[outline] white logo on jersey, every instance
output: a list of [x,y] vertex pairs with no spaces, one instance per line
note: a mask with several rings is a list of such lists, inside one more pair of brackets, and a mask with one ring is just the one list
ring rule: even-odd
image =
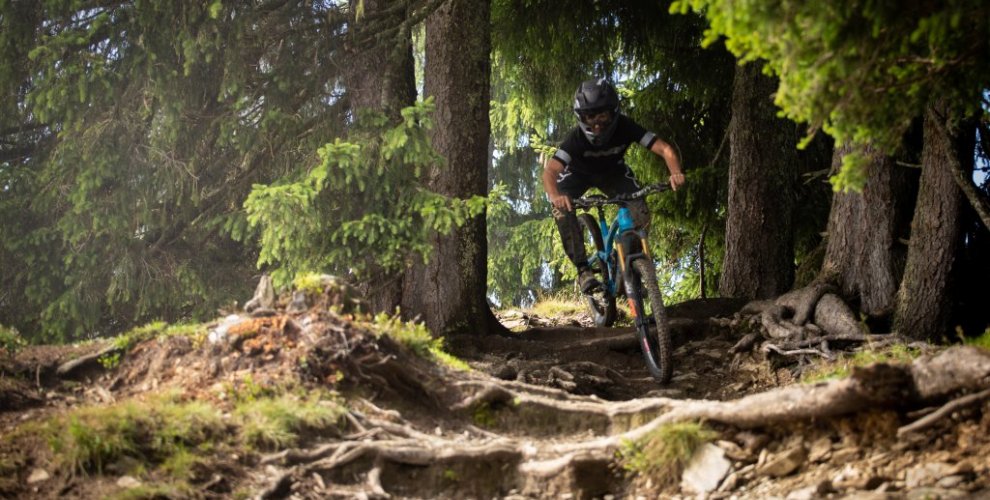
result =
[[607,149],[598,151],[589,149],[584,152],[584,157],[601,157],[615,155],[622,155],[625,151],[629,145],[620,145],[612,148]]

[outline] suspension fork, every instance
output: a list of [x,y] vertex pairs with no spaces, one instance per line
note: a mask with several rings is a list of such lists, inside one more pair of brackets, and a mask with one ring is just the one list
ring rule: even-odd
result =
[[[624,280],[624,285],[628,302],[637,327],[648,321],[644,313],[640,308],[643,301],[641,286],[633,286],[632,280],[624,278],[632,275],[627,273],[636,272],[632,269],[632,263],[634,259],[645,258],[648,262],[652,261],[644,232],[636,229],[629,210],[626,206],[621,206],[617,218],[619,235],[617,247]],[[634,242],[638,244],[638,248],[634,248]]]

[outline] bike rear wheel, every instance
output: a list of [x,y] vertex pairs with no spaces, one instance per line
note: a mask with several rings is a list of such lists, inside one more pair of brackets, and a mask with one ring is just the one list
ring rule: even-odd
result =
[[[637,337],[649,371],[660,384],[668,383],[672,375],[672,347],[671,334],[653,263],[643,257],[632,261],[632,272],[627,272],[632,286],[637,292],[634,300],[635,314],[642,317],[637,320]],[[656,321],[651,322],[650,318]]]
[[[614,295],[609,292],[608,285],[610,278],[607,262],[597,259],[592,263],[591,268],[602,284],[601,289],[585,296],[595,325],[599,327],[607,327],[612,325],[616,318],[616,300]],[[583,213],[578,215],[585,243],[586,251],[589,255],[604,251],[604,242],[598,222],[591,214]]]

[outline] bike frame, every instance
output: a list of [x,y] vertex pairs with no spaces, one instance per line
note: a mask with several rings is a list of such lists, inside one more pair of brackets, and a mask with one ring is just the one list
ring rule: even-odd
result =
[[[620,205],[615,219],[607,226],[603,206],[596,207],[598,211],[597,218],[603,238],[604,251],[595,251],[588,261],[589,266],[593,266],[596,261],[604,262],[608,269],[608,280],[604,285],[608,294],[613,297],[618,294],[618,276],[624,276],[632,260],[643,256],[650,258],[649,247],[643,233],[635,228],[630,210],[626,206]],[[641,251],[632,251],[621,237],[631,232],[638,239]],[[629,290],[626,290],[633,312],[637,319],[641,316],[632,303]],[[616,272],[619,267],[620,272]]]

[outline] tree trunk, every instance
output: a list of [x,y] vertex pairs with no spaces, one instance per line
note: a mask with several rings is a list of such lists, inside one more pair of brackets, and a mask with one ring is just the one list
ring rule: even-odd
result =
[[[872,317],[889,317],[894,310],[898,285],[902,277],[907,250],[901,239],[907,237],[912,205],[910,197],[913,191],[910,171],[904,167],[897,166],[892,158],[874,150],[866,150],[865,154],[871,159],[866,183],[862,192],[836,193],[833,198],[827,231],[827,249],[818,280],[836,284],[845,300],[858,298],[860,311]],[[836,149],[833,158],[833,172],[837,171],[845,155],[851,152],[849,146]]]
[[794,280],[794,234],[792,216],[794,201],[794,184],[797,160],[797,129],[793,123],[778,118],[771,96],[776,86],[776,81],[762,74],[758,64],[748,64],[737,68],[733,90],[732,121],[730,127],[730,163],[728,213],[725,257],[719,291],[722,296],[754,299],[774,297],[788,290]]
[[[461,198],[485,194],[487,187],[488,144],[490,132],[489,111],[490,89],[490,3],[482,0],[448,0],[427,18],[425,85],[425,93],[436,98],[436,125],[432,139],[434,148],[445,158],[445,164],[434,169],[431,174],[430,187],[441,194]],[[486,221],[482,214],[445,236],[435,235],[432,252],[427,262],[410,270],[404,287],[403,313],[421,317],[436,336],[454,333],[482,333],[487,331],[494,317],[486,301],[487,269]]]
[[[388,5],[387,0],[364,0],[364,16],[359,20],[351,19],[354,27],[352,44],[347,53],[345,74],[350,108],[355,114],[362,108],[385,113],[393,124],[401,120],[400,110],[415,103],[416,95],[411,37],[407,28],[403,28],[406,21],[406,13],[400,9],[386,15],[382,13]],[[372,267],[369,271],[369,278],[363,281],[359,288],[373,311],[393,312],[401,303],[403,274]],[[383,39],[376,37],[372,31],[381,31],[399,26],[394,36]]]
[[960,213],[962,194],[953,177],[953,170],[961,161],[972,162],[972,150],[961,152],[958,125],[945,106],[940,103],[929,108],[925,116],[921,182],[914,216],[905,273],[899,289],[894,329],[905,336],[920,339],[938,339],[946,335],[951,308],[950,276],[962,235]]

